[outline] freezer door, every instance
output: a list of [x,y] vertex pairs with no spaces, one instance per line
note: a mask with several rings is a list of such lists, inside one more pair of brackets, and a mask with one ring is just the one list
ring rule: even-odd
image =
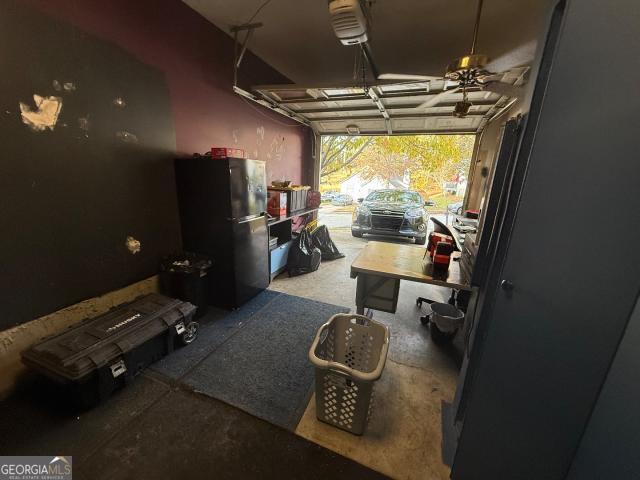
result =
[[234,307],[238,307],[268,287],[270,280],[269,264],[268,231],[266,215],[244,221],[234,222],[233,226],[234,242],[235,302]]
[[265,162],[254,160],[233,158],[229,158],[230,184],[231,208],[231,218],[235,220],[240,220],[259,215],[266,212],[267,193],[265,167]]

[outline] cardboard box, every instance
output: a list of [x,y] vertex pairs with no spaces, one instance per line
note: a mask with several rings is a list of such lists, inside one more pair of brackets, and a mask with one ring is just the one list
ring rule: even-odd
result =
[[275,216],[283,216],[287,214],[287,192],[278,190],[268,189],[268,193],[267,210],[270,215]]

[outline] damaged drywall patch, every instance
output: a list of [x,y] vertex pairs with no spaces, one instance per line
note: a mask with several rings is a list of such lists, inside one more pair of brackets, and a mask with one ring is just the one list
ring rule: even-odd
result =
[[125,243],[126,246],[130,253],[135,255],[141,251],[141,242],[133,237],[131,236],[127,236]]
[[53,130],[57,122],[62,106],[62,98],[53,96],[43,97],[34,93],[33,97],[36,109],[32,109],[32,107],[22,102],[19,102],[20,111],[23,123],[33,130],[40,132],[48,129]]
[[112,104],[117,107],[119,108],[123,108],[126,107],[126,103],[124,99],[121,97],[117,97],[113,100]]
[[138,143],[138,139],[136,135],[130,132],[124,131],[119,131],[114,135],[120,140],[126,143]]
[[82,130],[86,132],[90,129],[90,122],[88,114],[86,117],[82,117],[78,118],[78,127]]
[[68,93],[72,92],[76,90],[76,85],[72,82],[65,82],[63,83],[55,79],[52,82],[53,89],[59,92],[63,91],[63,90]]

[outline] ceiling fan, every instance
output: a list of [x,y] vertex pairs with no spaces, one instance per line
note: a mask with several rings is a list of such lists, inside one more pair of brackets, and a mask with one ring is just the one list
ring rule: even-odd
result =
[[[510,68],[500,73],[493,73],[488,70],[489,59],[486,55],[476,53],[477,40],[482,9],[483,0],[479,0],[471,48],[469,54],[453,60],[448,66],[444,77],[420,75],[386,73],[378,76],[378,80],[391,80],[423,82],[444,80],[444,87],[443,91],[431,97],[416,108],[421,109],[435,106],[451,95],[461,91],[463,95],[463,100],[455,105],[454,115],[458,117],[465,117],[472,105],[467,96],[469,89],[488,91],[511,97],[521,97],[523,92],[521,87],[502,82],[503,78]],[[455,85],[455,88],[447,89],[447,87]]]

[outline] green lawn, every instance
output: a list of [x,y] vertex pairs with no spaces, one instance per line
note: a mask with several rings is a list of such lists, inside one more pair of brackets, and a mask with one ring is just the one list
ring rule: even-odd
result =
[[448,205],[452,203],[463,201],[464,196],[448,195],[440,195],[436,196],[433,196],[429,199],[435,202],[435,206],[429,207],[429,210],[433,212],[441,212],[439,211],[445,212]]

